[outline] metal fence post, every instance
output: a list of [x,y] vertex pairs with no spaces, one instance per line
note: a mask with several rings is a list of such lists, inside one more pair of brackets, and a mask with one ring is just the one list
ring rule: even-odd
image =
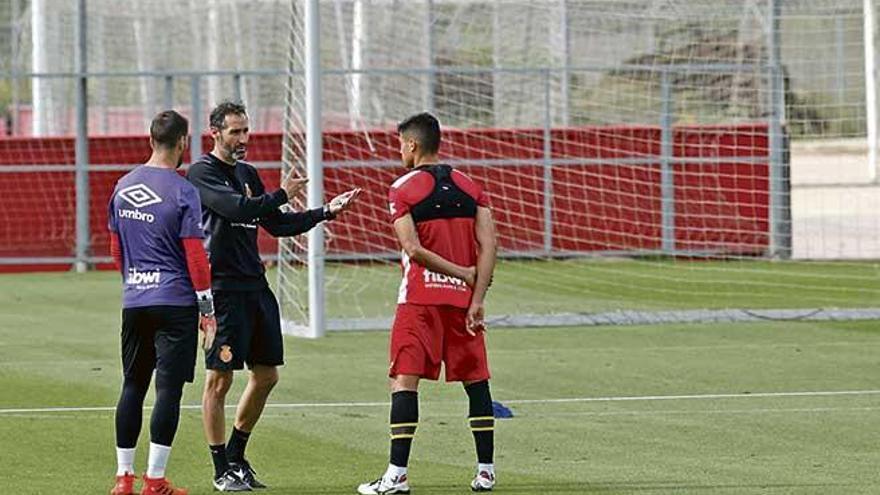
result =
[[[434,30],[433,26],[435,19],[434,0],[426,0],[425,33],[427,48],[427,56],[428,68],[433,69],[435,66],[435,47]],[[435,98],[436,72],[432,70],[426,74],[425,103],[425,107],[428,112],[435,113]]]
[[[863,24],[864,58],[866,127],[868,150],[867,170],[868,180],[872,182],[877,181],[878,143],[878,136],[880,132],[878,128],[877,87],[877,73],[875,45],[876,26],[874,0],[863,0]],[[778,13],[776,17],[778,22]]]
[[88,261],[90,249],[89,186],[88,114],[87,73],[87,11],[86,0],[79,0],[77,14],[77,32],[78,40],[76,62],[77,75],[76,100],[75,176],[76,204],[76,225],[75,268],[77,272],[85,272],[88,267]]
[[240,73],[235,73],[233,76],[233,97],[234,101],[238,102],[242,102],[242,77]]
[[12,0],[11,23],[11,57],[10,61],[12,78],[10,82],[11,86],[11,101],[12,113],[11,120],[12,128],[7,132],[11,135],[19,134],[21,131],[19,123],[19,109],[20,105],[19,98],[19,80],[18,76],[19,68],[19,55],[21,47],[20,38],[20,34],[21,30],[19,18],[20,12],[20,0]]
[[769,98],[770,115],[769,128],[769,179],[770,209],[769,213],[770,231],[770,256],[783,259],[791,258],[792,251],[789,166],[786,160],[784,126],[785,110],[783,73],[781,66],[781,32],[780,28],[781,8],[781,0],[771,0],[768,5],[768,18],[767,27],[769,64],[768,73],[770,87]]
[[190,120],[191,126],[191,140],[190,149],[191,161],[194,161],[202,155],[202,133],[203,129],[202,122],[201,87],[201,77],[197,75],[193,75],[191,81],[191,116]]
[[661,77],[661,108],[660,122],[661,132],[660,155],[661,177],[661,248],[664,253],[671,254],[676,250],[675,216],[675,193],[673,161],[673,103],[669,70],[663,69]]
[[167,74],[164,78],[164,104],[165,110],[172,109],[174,104],[174,85],[173,76]]
[[560,22],[560,34],[562,37],[561,45],[562,53],[563,70],[561,76],[561,84],[560,88],[562,105],[560,110],[561,114],[561,124],[564,126],[570,126],[570,82],[571,74],[570,69],[571,63],[570,44],[570,31],[568,11],[568,0],[560,0],[560,7],[561,11]]
[[840,106],[844,105],[846,94],[846,77],[845,73],[846,55],[845,43],[844,20],[841,14],[838,14],[834,17],[835,21],[835,82],[837,99],[836,103]]
[[551,254],[553,247],[553,240],[552,209],[553,205],[552,146],[551,100],[551,82],[549,69],[542,72],[544,80],[544,111],[543,134],[543,205],[544,217],[543,250],[545,254]]
[[[32,132],[33,136],[44,136],[54,134],[56,127],[53,120],[52,109],[55,97],[51,78],[36,75],[31,80]],[[48,24],[50,17],[47,13],[46,0],[31,0],[30,4],[31,16],[31,42],[32,46],[31,61],[31,72],[39,74],[49,72],[49,52],[47,40],[48,34]]]

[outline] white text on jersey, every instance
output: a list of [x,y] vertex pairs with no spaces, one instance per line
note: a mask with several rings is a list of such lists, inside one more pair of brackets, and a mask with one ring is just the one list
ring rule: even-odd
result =
[[125,282],[130,285],[134,285],[139,289],[145,289],[157,287],[160,281],[161,274],[158,269],[147,271],[141,271],[136,268],[132,267],[128,269],[128,274]]
[[152,213],[144,212],[138,210],[118,209],[117,213],[120,218],[129,219],[151,223],[155,222],[155,217]]
[[461,279],[443,274],[434,272],[424,268],[423,276],[425,285],[427,286],[433,284],[449,284],[455,286],[465,287],[465,282]]

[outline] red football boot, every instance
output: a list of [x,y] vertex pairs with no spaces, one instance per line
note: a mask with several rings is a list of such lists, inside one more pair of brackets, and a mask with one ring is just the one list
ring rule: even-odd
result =
[[145,475],[143,476],[144,484],[140,495],[188,495],[188,491],[186,489],[174,487],[168,479],[164,478],[150,478]]
[[110,495],[136,495],[134,488],[134,483],[137,477],[129,472],[123,475],[117,475],[115,485],[110,491]]

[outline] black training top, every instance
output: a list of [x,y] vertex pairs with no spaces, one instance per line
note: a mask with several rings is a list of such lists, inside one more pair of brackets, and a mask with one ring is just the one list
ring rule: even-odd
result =
[[[202,221],[206,236],[206,247],[211,265],[212,285],[213,290],[259,290],[268,286],[265,276],[265,270],[260,258],[257,242],[257,226],[261,226],[272,235],[276,237],[297,235],[306,232],[325,219],[323,207],[301,212],[283,212],[278,208],[289,201],[283,188],[268,194],[254,166],[241,160],[230,166],[210,153],[202,156],[188,168],[187,179],[198,188],[202,206]],[[246,193],[245,184],[250,188],[250,197]]]

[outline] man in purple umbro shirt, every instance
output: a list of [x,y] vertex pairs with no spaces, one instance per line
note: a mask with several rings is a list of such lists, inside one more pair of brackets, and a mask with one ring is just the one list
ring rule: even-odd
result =
[[187,268],[181,238],[204,238],[201,226],[201,205],[196,188],[173,170],[158,167],[140,166],[118,181],[109,212],[110,230],[118,233],[125,240],[120,245],[122,253],[122,270],[124,279],[123,308],[130,308],[160,305],[179,306],[191,306],[195,304],[195,295]]
[[156,398],[151,417],[149,458],[142,494],[185,495],[186,490],[174,488],[165,477],[165,468],[179,420],[180,403],[184,383],[193,381],[199,327],[205,332],[205,345],[210,347],[216,327],[207,256],[204,250],[200,200],[196,188],[177,173],[187,143],[188,121],[174,111],[165,111],[155,116],[150,129],[150,144],[153,152],[148,162],[134,169],[119,180],[109,203],[108,225],[111,241],[111,253],[121,272],[123,281],[121,346],[124,379],[116,414],[117,476],[111,495],[131,495],[135,494],[134,455],[141,427],[143,403],[155,369],[156,373]]

